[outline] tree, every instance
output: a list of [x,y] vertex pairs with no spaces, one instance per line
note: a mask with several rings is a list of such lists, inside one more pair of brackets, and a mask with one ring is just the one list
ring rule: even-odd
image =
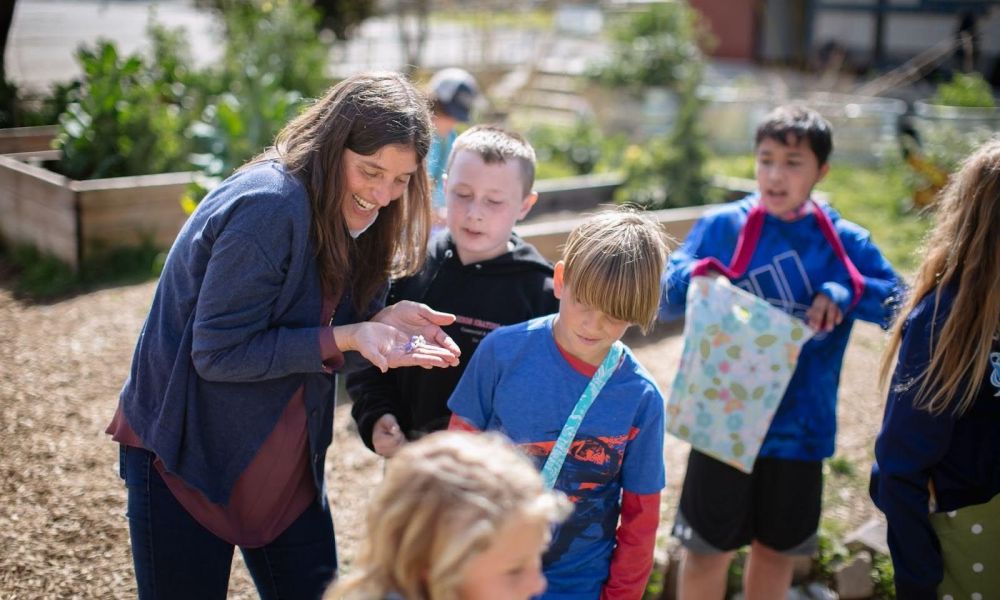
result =
[[427,38],[429,24],[428,20],[430,5],[430,0],[397,0],[397,21],[400,44],[403,52],[407,73],[412,76],[421,66],[423,49]]
[[13,19],[15,0],[7,0],[0,3],[0,127],[9,127],[14,125],[15,104],[17,93],[16,86],[7,80],[5,66],[5,54],[7,42]]

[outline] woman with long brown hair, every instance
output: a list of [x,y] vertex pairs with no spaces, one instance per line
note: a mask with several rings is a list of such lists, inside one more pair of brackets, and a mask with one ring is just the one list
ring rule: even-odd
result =
[[895,326],[883,360],[882,381],[886,382],[896,357],[881,433],[877,437],[870,492],[875,503],[887,516],[889,544],[894,564],[898,598],[1000,598],[1000,566],[995,553],[1000,544],[1000,301],[1000,140],[993,140],[971,155],[944,191],[937,209],[935,226],[926,243],[925,254],[908,301]]
[[440,328],[455,318],[412,302],[382,308],[388,278],[417,272],[424,255],[430,218],[428,185],[424,162],[431,136],[426,99],[398,74],[362,74],[341,82],[280,132],[273,147],[231,176],[203,200],[172,245],[109,432],[121,445],[121,474],[127,486],[130,535],[140,598],[226,598],[234,546],[239,546],[262,598],[317,598],[337,571],[334,534],[323,478],[326,451],[330,443],[335,396],[334,373],[366,360],[383,370],[401,366],[445,367],[457,364],[458,348]]

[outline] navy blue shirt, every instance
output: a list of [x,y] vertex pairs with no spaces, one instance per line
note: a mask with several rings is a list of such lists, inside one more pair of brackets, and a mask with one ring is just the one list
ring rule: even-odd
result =
[[[326,503],[323,475],[325,452],[331,441],[335,388],[332,375],[325,372],[320,345],[320,319],[323,297],[311,234],[312,210],[304,185],[276,162],[255,165],[230,177],[204,199],[183,227],[169,252],[152,304],[135,349],[130,372],[119,398],[127,420],[146,448],[161,458],[167,471],[177,475],[215,503],[226,504],[234,484],[276,424],[290,397],[303,385],[311,463],[320,501]],[[333,325],[361,321],[352,307],[351,293],[344,293],[335,312]],[[364,364],[353,351],[345,355],[353,365]]]
[[991,350],[979,359],[988,363],[984,380],[970,383],[979,389],[974,404],[959,418],[949,411],[937,416],[913,407],[920,384],[911,385],[928,367],[931,355],[930,348],[950,312],[957,289],[946,288],[941,291],[935,316],[935,293],[931,292],[916,306],[906,321],[896,367],[886,405],[883,425],[876,442],[870,489],[872,500],[885,513],[888,524],[888,540],[894,566],[898,598],[936,598],[936,588],[944,576],[940,547],[929,520],[929,482],[933,480],[937,512],[946,512],[966,506],[985,503],[1000,492],[1000,342],[995,338]]

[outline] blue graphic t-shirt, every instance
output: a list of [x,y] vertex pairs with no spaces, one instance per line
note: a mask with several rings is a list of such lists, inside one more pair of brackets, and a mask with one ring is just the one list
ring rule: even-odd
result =
[[[583,421],[554,487],[568,495],[575,505],[572,516],[557,529],[542,563],[549,585],[543,599],[597,599],[607,578],[620,510],[621,490],[637,494],[658,493],[665,485],[663,454],[664,411],[662,397],[653,379],[626,348],[621,363],[591,407]],[[555,314],[493,331],[482,341],[447,405],[455,414],[479,429],[503,432],[530,455],[540,470],[575,404],[590,381],[564,359],[554,341],[552,326]]]

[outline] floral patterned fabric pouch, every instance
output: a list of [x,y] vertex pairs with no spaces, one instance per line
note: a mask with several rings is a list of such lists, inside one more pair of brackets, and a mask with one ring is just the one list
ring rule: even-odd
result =
[[[750,210],[740,234],[731,263],[725,266],[715,258],[704,258],[695,265],[686,300],[684,342],[679,370],[674,380],[667,406],[667,430],[704,453],[750,474],[774,415],[794,372],[801,348],[816,333],[801,320],[771,305],[767,301],[730,284],[747,271],[767,214],[759,203]],[[847,270],[853,290],[852,309],[864,292],[864,281],[849,258],[830,220],[820,207],[811,205],[821,232]],[[704,277],[711,270],[719,271],[725,277]]]
[[770,305],[767,301],[734,286],[724,277],[699,277],[692,278],[687,296],[683,349],[678,373],[674,380],[667,406],[667,430],[704,453],[750,474],[772,419],[795,369],[801,347],[813,336],[813,331],[802,321]]

